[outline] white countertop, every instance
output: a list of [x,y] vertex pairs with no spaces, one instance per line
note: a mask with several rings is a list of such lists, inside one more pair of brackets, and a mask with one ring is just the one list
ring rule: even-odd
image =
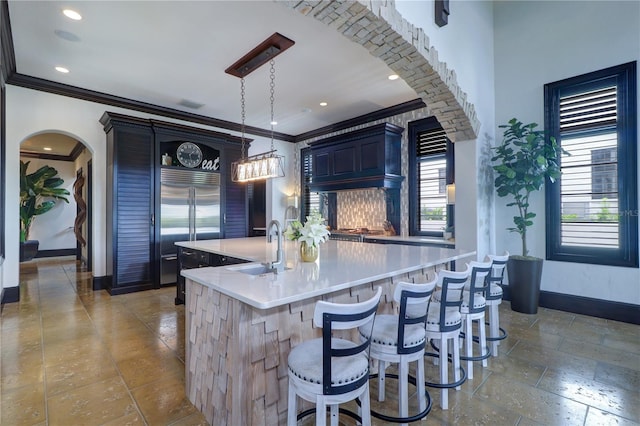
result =
[[243,269],[254,267],[263,262],[275,260],[276,242],[268,244],[265,237],[251,238],[227,239],[175,243],[179,246],[249,260],[254,263],[183,270],[181,274],[185,277],[205,286],[212,288],[257,308],[266,309],[302,300],[428,267],[464,258],[471,261],[475,251],[428,246],[421,246],[372,244],[331,240],[320,245],[319,259],[313,263],[299,261],[298,242],[284,242],[285,262],[288,270],[278,274],[250,275],[239,271]]

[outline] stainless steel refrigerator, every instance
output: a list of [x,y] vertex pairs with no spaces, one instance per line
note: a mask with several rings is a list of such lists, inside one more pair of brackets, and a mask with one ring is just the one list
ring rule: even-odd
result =
[[173,244],[178,241],[190,241],[220,238],[221,211],[220,192],[220,174],[215,172],[208,172],[198,170],[161,168],[161,175],[161,276],[160,285],[175,284],[177,276],[177,247]]

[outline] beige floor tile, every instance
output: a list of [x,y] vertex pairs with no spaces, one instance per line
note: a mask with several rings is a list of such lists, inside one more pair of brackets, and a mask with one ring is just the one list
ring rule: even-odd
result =
[[46,373],[47,395],[50,397],[64,392],[68,392],[81,387],[110,378],[117,377],[119,374],[110,356],[107,352],[102,352],[100,357],[83,357],[60,364],[46,367]]
[[635,337],[631,337],[627,335],[623,334],[611,334],[603,336],[603,341],[602,343],[605,347],[622,351],[627,352],[631,352],[640,355],[640,336]]
[[163,424],[168,424],[192,414],[196,411],[195,407],[189,402],[185,395],[185,386],[184,382],[181,378],[173,377],[169,377],[132,390],[133,395],[140,408],[145,419],[150,425]]
[[595,374],[595,380],[600,382],[631,391],[640,391],[640,366],[636,369],[630,369],[609,364],[602,362],[598,362]]
[[2,408],[0,424],[5,425],[32,425],[40,423],[46,420],[46,414],[44,394],[44,385],[41,383],[36,385],[34,384],[11,390],[6,390],[3,388],[1,396],[2,404]]
[[575,355],[577,354],[583,355],[578,352],[569,353],[547,348],[527,342],[526,343],[520,342],[509,354],[509,356],[559,370],[564,370],[573,374],[591,378],[594,377],[597,361],[589,358]]
[[640,369],[640,354],[627,352],[623,352],[615,348],[610,348],[600,344],[591,343],[579,340],[565,339],[559,347],[559,351],[570,354],[579,353],[583,356],[590,358],[596,361],[600,361],[632,369]]
[[537,422],[550,425],[582,425],[586,417],[588,406],[543,390],[535,388],[500,375],[496,374],[490,376],[474,396],[484,401],[488,401],[503,409],[512,411]]
[[617,416],[611,413],[607,412],[591,407],[589,410],[584,426],[638,426],[639,423]]
[[165,349],[164,352],[161,350],[151,352],[139,352],[126,359],[117,362],[117,367],[130,390],[155,381],[161,378],[171,376],[184,377],[185,364],[175,356],[172,351]]
[[44,360],[45,366],[51,366],[89,357],[99,357],[105,354],[106,349],[97,335],[84,335],[72,340],[55,341],[44,346]]
[[115,377],[98,382],[50,397],[47,401],[49,423],[53,425],[99,425],[137,412],[136,407],[126,387],[121,378]]
[[44,367],[42,361],[42,353],[38,356],[32,357],[3,356],[0,362],[1,368],[1,380],[0,382],[2,391],[28,386],[41,385],[44,379]]
[[533,328],[515,328],[510,330],[507,340],[512,341],[511,348],[515,347],[517,342],[521,341],[524,343],[533,344],[547,348],[553,349],[557,349],[564,338],[562,335],[549,333]]
[[640,392],[635,392],[623,389],[596,381],[573,375],[560,371],[549,369],[545,373],[538,387],[553,393],[564,397],[635,421],[640,423],[640,408],[638,404],[640,401]]
[[203,414],[199,412],[195,413],[190,415],[175,422],[170,424],[170,426],[209,426]]
[[136,411],[136,412],[127,415],[113,420],[103,424],[102,426],[138,426],[147,425],[142,415]]
[[488,370],[533,386],[538,382],[546,368],[542,365],[537,364],[518,358],[506,355],[498,357],[492,357],[487,368]]
[[520,418],[520,415],[503,407],[497,406],[488,401],[473,397],[455,404],[447,410],[441,410],[437,404],[427,420],[427,424],[436,423],[451,425],[517,425]]

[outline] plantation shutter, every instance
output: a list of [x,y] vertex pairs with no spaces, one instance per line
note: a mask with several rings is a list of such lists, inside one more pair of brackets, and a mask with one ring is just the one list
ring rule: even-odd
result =
[[442,126],[418,133],[416,144],[418,191],[418,216],[419,218],[418,231],[441,233],[447,222],[446,194],[447,160],[446,156],[448,140]]
[[561,194],[561,245],[617,248],[619,244],[618,203],[618,182],[617,85],[605,81],[603,85],[580,92],[566,95],[560,94],[560,144],[570,155],[563,154],[561,160],[562,173],[560,190]]

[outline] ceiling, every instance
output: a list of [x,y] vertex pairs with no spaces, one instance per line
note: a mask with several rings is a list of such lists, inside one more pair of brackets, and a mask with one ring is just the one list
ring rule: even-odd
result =
[[[363,47],[348,40],[332,28],[276,2],[264,1],[8,1],[17,73],[203,116],[240,123],[240,80],[223,71],[276,31],[293,40],[295,44],[276,58],[275,99],[276,132],[296,135],[413,100],[418,96],[402,79],[392,81],[387,78],[392,72],[382,61],[372,56]],[[267,63],[246,77],[246,125],[270,129],[269,82],[269,67]],[[80,13],[83,19],[75,22],[61,13],[67,6]],[[56,65],[66,67],[71,72],[63,74],[55,70]],[[185,102],[203,105],[196,109],[185,106]]]
[[20,150],[21,154],[34,154],[38,156],[42,154],[46,156],[53,156],[68,157],[71,161],[75,150],[76,151],[79,149],[78,144],[81,146],[80,142],[73,138],[59,133],[43,133],[31,137],[23,141],[20,146]]

